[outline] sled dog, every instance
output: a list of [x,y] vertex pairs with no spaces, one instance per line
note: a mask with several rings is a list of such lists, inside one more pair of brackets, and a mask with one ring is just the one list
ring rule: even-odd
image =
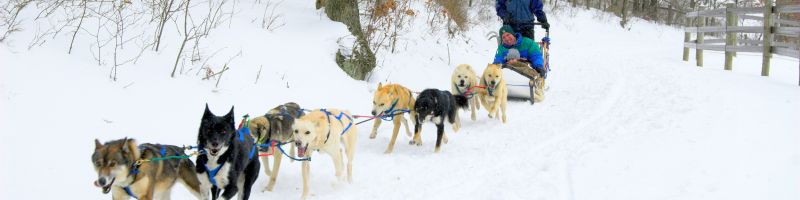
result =
[[[373,99],[373,106],[371,114],[376,117],[381,116],[394,115],[389,117],[393,122],[394,126],[392,136],[389,145],[384,153],[388,154],[392,152],[401,124],[404,125],[407,135],[411,138],[411,131],[409,130],[408,121],[405,119],[404,110],[409,112],[413,122],[413,107],[415,100],[410,90],[398,84],[393,84],[383,85],[379,83],[378,88],[375,92]],[[369,138],[372,139],[376,138],[378,129],[383,119],[375,118],[373,128]]]
[[126,138],[107,142],[103,145],[99,140],[95,139],[95,150],[92,156],[94,168],[98,175],[98,179],[94,183],[105,194],[112,191],[112,199],[126,199],[130,198],[141,199],[170,199],[171,190],[177,180],[181,183],[194,195],[199,199],[208,199],[208,190],[202,190],[198,178],[194,172],[195,165],[189,159],[169,159],[156,161],[144,162],[155,158],[163,158],[169,156],[185,156],[182,148],[176,146],[153,144],[139,144],[133,139]]
[[457,109],[461,108],[465,108],[469,107],[467,97],[460,95],[454,95],[448,91],[444,91],[436,89],[425,89],[417,98],[414,107],[416,116],[414,116],[415,122],[415,133],[411,144],[422,145],[420,132],[422,124],[426,121],[430,121],[437,125],[437,137],[435,149],[435,152],[440,152],[440,148],[442,141],[447,144],[447,137],[444,133],[444,124],[446,119],[451,125],[455,133],[460,129],[460,121]]
[[[294,143],[292,143],[292,127],[294,120],[304,115],[302,110],[299,105],[293,102],[289,102],[269,110],[267,114],[252,119],[249,123],[249,128],[252,136],[258,144],[267,144],[273,142],[283,144],[288,142],[291,146],[289,155],[294,156]],[[264,189],[264,191],[271,191],[273,190],[280,167],[282,156],[281,152],[272,152],[273,148],[263,148],[259,147],[259,152],[272,154],[274,161],[271,171],[267,155],[260,158],[266,175],[270,177],[269,183]]]
[[[342,111],[334,109],[319,109],[311,112],[295,120],[293,127],[293,135],[298,156],[303,157],[311,157],[313,151],[320,151],[330,155],[334,163],[335,170],[335,174],[340,181],[345,180],[352,184],[352,164],[357,138],[357,126],[353,123],[353,119],[348,111]],[[302,198],[305,199],[309,196],[309,187],[308,183],[310,170],[309,161],[304,161],[302,164],[303,188]],[[347,158],[347,173],[346,180],[343,172],[343,157],[342,146],[344,146],[344,152]]]
[[249,129],[235,130],[234,113],[233,107],[226,115],[220,117],[213,114],[207,104],[200,124],[198,136],[198,149],[205,151],[205,153],[198,156],[195,170],[203,188],[211,190],[213,199],[219,196],[221,191],[221,199],[228,200],[238,195],[239,199],[248,200],[252,186],[258,176],[259,164],[256,146],[252,137],[249,136]]
[[507,99],[508,91],[505,80],[503,78],[503,73],[500,65],[493,64],[489,64],[483,72],[480,85],[486,87],[485,91],[479,92],[480,101],[489,113],[490,118],[499,117],[501,111],[502,113],[502,122],[506,123],[507,119],[506,112]]
[[479,108],[480,110],[480,105],[478,97],[475,96],[477,89],[472,87],[479,86],[479,79],[475,72],[470,65],[466,64],[462,64],[457,66],[453,73],[451,77],[451,93],[455,95],[461,95],[467,97],[470,105],[471,114],[471,118],[473,121],[476,120],[476,113]]

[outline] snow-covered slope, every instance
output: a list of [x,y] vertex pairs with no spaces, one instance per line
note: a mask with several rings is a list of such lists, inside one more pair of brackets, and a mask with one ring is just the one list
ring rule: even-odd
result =
[[[312,165],[311,192],[314,199],[755,199],[800,199],[800,150],[800,87],[796,86],[797,60],[779,57],[773,60],[772,77],[759,77],[760,55],[739,54],[732,72],[722,71],[722,54],[707,52],[705,69],[680,60],[682,32],[674,28],[637,22],[630,31],[619,28],[609,16],[579,9],[552,15],[552,67],[546,101],[532,106],[525,102],[510,102],[507,125],[486,117],[486,111],[480,111],[477,122],[462,115],[462,129],[457,134],[446,128],[451,140],[438,155],[433,153],[435,127],[429,124],[423,127],[423,147],[410,146],[402,135],[391,155],[382,154],[390,138],[391,127],[385,122],[376,139],[368,139],[371,123],[358,126],[360,137],[355,158],[353,184],[337,183],[329,156],[317,154]],[[358,114],[369,114],[372,91],[379,82],[399,83],[417,91],[427,88],[449,89],[449,76],[456,64],[469,63],[480,71],[491,59],[496,43],[485,36],[497,29],[498,22],[476,26],[462,36],[450,39],[443,33],[430,33],[417,27],[406,33],[397,53],[381,55],[381,64],[368,82],[352,81],[332,62],[338,39],[349,35],[343,25],[329,21],[306,1],[283,1],[281,8],[287,25],[271,32],[256,28],[247,16],[210,35],[209,49],[226,49],[213,64],[217,67],[241,51],[241,55],[230,61],[231,70],[224,75],[219,88],[214,88],[215,80],[203,81],[189,73],[169,79],[176,44],[167,45],[166,53],[146,53],[139,63],[122,70],[119,82],[108,81],[108,67],[98,67],[90,55],[66,55],[63,45],[51,44],[27,50],[23,38],[0,48],[0,154],[0,199],[108,199],[92,183],[96,177],[90,162],[94,137],[104,141],[128,136],[144,141],[179,145],[196,143],[197,126],[206,101],[214,112],[222,113],[235,104],[237,114],[260,114],[280,103],[294,101],[307,108],[343,108]],[[256,183],[252,199],[298,198],[302,190],[300,163],[284,162],[274,192],[259,192],[268,182],[262,172]],[[177,185],[173,199],[191,199],[191,194]],[[254,83],[259,66],[264,66],[259,82]],[[425,27],[425,19],[418,19],[412,26]]]

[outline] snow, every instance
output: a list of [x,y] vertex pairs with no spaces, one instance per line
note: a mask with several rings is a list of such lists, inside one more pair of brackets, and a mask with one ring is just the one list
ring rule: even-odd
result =
[[[318,153],[311,165],[311,199],[754,199],[800,199],[800,108],[800,89],[797,85],[798,59],[775,56],[770,77],[760,77],[760,55],[740,53],[735,59],[733,71],[722,70],[724,54],[705,51],[705,68],[695,67],[693,57],[688,63],[681,60],[683,33],[676,28],[635,21],[630,30],[621,29],[614,18],[594,11],[568,10],[552,15],[552,70],[545,102],[532,106],[526,102],[509,102],[507,124],[486,117],[487,111],[480,110],[477,121],[470,121],[468,112],[461,113],[462,129],[457,133],[446,127],[450,142],[434,155],[435,128],[431,123],[423,126],[423,147],[410,146],[402,129],[393,154],[383,155],[392,131],[388,122],[379,129],[377,140],[367,139],[373,123],[358,125],[359,139],[354,160],[354,184],[336,182],[330,157]],[[145,54],[139,62],[120,68],[118,82],[108,80],[109,66],[98,66],[86,50],[67,54],[64,42],[53,42],[29,50],[24,32],[0,48],[0,159],[0,199],[110,198],[92,185],[96,176],[90,162],[94,138],[106,141],[128,136],[146,142],[180,145],[195,144],[197,127],[205,102],[219,115],[235,105],[236,115],[258,115],[279,104],[292,100],[307,108],[339,108],[363,115],[370,113],[372,93],[378,82],[400,83],[416,91],[431,88],[449,89],[449,76],[456,64],[469,63],[480,73],[495,52],[494,40],[485,36],[498,28],[498,21],[478,24],[462,35],[451,38],[442,32],[429,33],[421,16],[402,38],[397,52],[380,54],[380,65],[367,82],[353,81],[334,65],[333,56],[342,38],[351,39],[344,26],[330,21],[309,2],[283,1],[278,8],[287,24],[271,32],[250,23],[254,17],[241,14],[228,27],[214,31],[204,49],[222,52],[209,62],[216,71],[230,59],[230,69],[215,88],[215,80],[202,80],[191,71],[169,78],[178,44],[168,43],[162,52]],[[252,199],[279,198],[299,198],[303,188],[299,162],[283,162],[274,192],[261,192],[268,182],[262,171],[254,187]],[[178,184],[172,195],[174,199],[192,199],[190,194]],[[264,67],[258,82],[254,81],[260,66]]]

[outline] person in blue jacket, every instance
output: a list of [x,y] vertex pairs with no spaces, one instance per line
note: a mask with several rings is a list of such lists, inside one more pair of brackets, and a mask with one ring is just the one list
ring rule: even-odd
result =
[[497,14],[502,20],[504,25],[510,25],[516,33],[520,33],[525,37],[534,39],[534,19],[543,24],[542,27],[548,31],[550,26],[544,13],[542,0],[496,0],[496,8]]
[[499,45],[494,59],[493,64],[504,64],[515,65],[519,62],[524,62],[529,63],[531,67],[539,73],[541,77],[545,78],[547,72],[544,68],[543,54],[538,44],[531,39],[514,32],[510,25],[505,25],[499,30],[499,34],[503,41]]

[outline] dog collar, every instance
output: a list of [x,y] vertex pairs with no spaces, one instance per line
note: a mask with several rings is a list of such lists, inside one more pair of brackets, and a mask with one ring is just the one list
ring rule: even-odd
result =
[[487,85],[486,89],[489,94],[489,96],[494,96],[493,93],[494,89],[495,91],[494,87],[490,86],[486,80],[487,79],[483,79],[485,85]]

